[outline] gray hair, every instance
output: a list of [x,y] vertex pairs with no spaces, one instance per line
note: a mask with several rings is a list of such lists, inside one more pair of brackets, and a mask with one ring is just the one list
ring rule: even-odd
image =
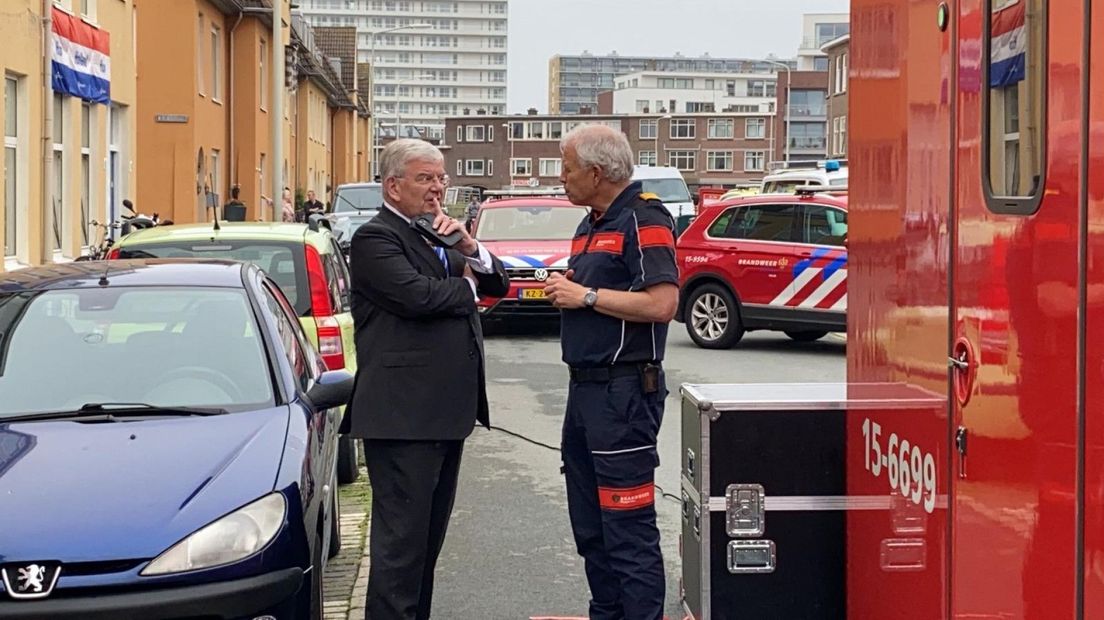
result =
[[561,153],[569,146],[574,146],[579,164],[585,167],[596,166],[600,167],[606,179],[615,184],[631,180],[633,172],[633,153],[627,137],[623,132],[604,125],[589,124],[578,126],[563,136],[560,143]]
[[418,139],[405,138],[395,140],[386,146],[380,154],[379,167],[381,181],[385,181],[389,178],[402,176],[408,164],[414,161],[427,161],[440,162],[445,159],[439,149],[431,143]]

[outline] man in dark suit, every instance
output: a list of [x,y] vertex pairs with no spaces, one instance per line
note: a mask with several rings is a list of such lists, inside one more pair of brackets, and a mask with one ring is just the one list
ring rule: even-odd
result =
[[[475,307],[478,293],[498,297],[507,294],[509,281],[502,263],[465,232],[462,225],[445,214],[440,205],[448,181],[441,152],[426,141],[399,138],[381,152],[380,165],[385,201],[378,216],[358,229],[351,242],[352,308],[355,322],[358,363],[357,381],[350,404],[351,435],[365,440],[365,455],[373,494],[370,544],[371,564],[365,617],[375,620],[430,618],[434,569],[444,538],[454,499],[464,439],[472,432],[476,421],[489,426],[481,324]],[[425,212],[434,216],[434,228],[444,235],[460,230],[462,238],[451,250],[433,246],[410,225],[411,219]]]

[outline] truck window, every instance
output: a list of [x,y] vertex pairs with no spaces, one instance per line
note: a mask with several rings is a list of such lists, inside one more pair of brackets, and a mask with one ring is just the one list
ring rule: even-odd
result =
[[988,49],[986,67],[987,84],[984,106],[984,161],[984,184],[988,191],[988,205],[992,211],[1010,213],[1031,213],[1037,210],[1043,182],[1045,147],[1045,42],[1047,3],[1043,0],[988,0],[989,16],[986,41]]

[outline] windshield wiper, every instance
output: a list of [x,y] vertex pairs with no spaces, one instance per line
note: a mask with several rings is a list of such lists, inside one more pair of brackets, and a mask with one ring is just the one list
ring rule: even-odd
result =
[[76,410],[70,410],[35,413],[10,417],[0,416],[0,424],[28,421],[76,419],[91,421],[108,421],[120,418],[148,416],[210,416],[228,413],[227,409],[202,407],[174,406],[160,406],[141,403],[107,402],[109,403],[88,403]]
[[106,402],[104,403],[90,403],[83,405],[77,412],[81,414],[96,413],[125,414],[140,414],[151,413],[161,415],[197,415],[204,416],[219,415],[228,413],[227,409],[208,407],[173,406],[164,406],[133,402]]

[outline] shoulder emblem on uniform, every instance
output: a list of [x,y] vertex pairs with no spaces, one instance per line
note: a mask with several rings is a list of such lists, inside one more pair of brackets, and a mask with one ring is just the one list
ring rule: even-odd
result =
[[643,200],[660,200],[657,194],[649,192],[643,192],[638,196]]

